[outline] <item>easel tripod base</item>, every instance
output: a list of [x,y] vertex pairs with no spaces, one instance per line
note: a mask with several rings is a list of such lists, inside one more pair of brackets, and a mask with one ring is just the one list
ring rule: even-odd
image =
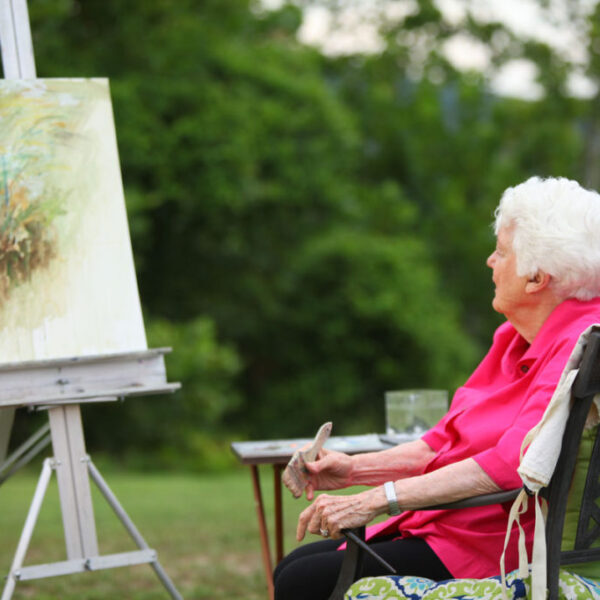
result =
[[54,459],[45,458],[37,485],[4,589],[0,600],[10,600],[17,582],[119,567],[143,564],[150,564],[161,582],[172,598],[176,600],[183,600],[169,577],[158,560],[156,551],[150,548],[97,469],[88,457],[87,462],[89,475],[100,491],[140,550],[122,553],[75,558],[64,561],[23,567],[24,560],[51,476],[56,464]]

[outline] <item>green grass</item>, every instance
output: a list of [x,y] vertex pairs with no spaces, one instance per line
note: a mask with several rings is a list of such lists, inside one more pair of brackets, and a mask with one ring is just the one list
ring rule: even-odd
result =
[[[187,599],[223,599],[262,600],[267,597],[249,468],[239,468],[234,471],[216,475],[123,473],[105,468],[101,473],[150,546],[157,550],[160,561],[182,595]],[[34,598],[38,600],[98,600],[123,598],[134,600],[157,600],[169,597],[149,565],[142,565],[17,583],[13,599]],[[29,469],[16,475],[0,487],[0,529],[3,543],[0,549],[0,575],[8,573],[38,477],[37,473]],[[66,559],[57,487],[53,476],[25,561],[26,566]],[[137,549],[124,529],[92,483],[100,552],[104,554]],[[307,504],[305,500],[295,500],[284,491],[285,552],[296,546],[294,535],[298,514]],[[271,467],[261,467],[260,472],[269,530],[273,532],[273,480]]]

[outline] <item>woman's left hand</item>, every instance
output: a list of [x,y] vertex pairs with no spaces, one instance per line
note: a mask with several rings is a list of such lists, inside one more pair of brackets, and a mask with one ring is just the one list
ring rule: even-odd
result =
[[301,541],[304,537],[306,531],[335,539],[341,538],[341,529],[358,527],[367,523],[380,514],[386,511],[388,504],[382,485],[360,493],[346,496],[333,496],[326,494],[322,494],[308,507],[300,515],[297,528],[297,540]]

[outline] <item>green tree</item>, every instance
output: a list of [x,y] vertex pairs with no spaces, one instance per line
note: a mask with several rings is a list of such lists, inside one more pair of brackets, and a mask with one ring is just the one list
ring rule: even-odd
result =
[[[586,181],[581,165],[585,144],[581,120],[589,109],[585,101],[568,96],[566,80],[574,65],[547,44],[515,35],[503,23],[478,21],[466,1],[464,17],[450,22],[431,0],[421,0],[409,14],[394,20],[381,2],[380,32],[385,43],[383,52],[367,57],[343,57],[327,62],[330,75],[348,105],[358,117],[363,148],[360,175],[364,185],[372,185],[388,177],[402,188],[417,210],[416,231],[420,238],[428,241],[443,279],[444,290],[459,304],[462,324],[484,349],[500,319],[490,311],[491,283],[485,259],[494,245],[490,226],[495,208],[504,189],[534,175],[563,175]],[[491,79],[502,66],[518,58],[530,59],[538,68],[538,80],[545,94],[538,102],[498,97],[490,91]],[[460,35],[484,46],[490,55],[490,67],[484,72],[460,71],[448,60],[443,44]],[[334,11],[340,11],[347,3],[329,2]]]

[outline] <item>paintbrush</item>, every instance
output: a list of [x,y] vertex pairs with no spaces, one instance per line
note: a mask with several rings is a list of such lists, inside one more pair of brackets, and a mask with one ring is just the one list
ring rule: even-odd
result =
[[313,443],[308,449],[296,451],[290,460],[283,473],[282,480],[285,485],[291,491],[295,498],[299,498],[302,494],[308,483],[308,472],[304,463],[314,461],[328,438],[332,430],[332,422],[325,422],[319,429],[316,435]]

